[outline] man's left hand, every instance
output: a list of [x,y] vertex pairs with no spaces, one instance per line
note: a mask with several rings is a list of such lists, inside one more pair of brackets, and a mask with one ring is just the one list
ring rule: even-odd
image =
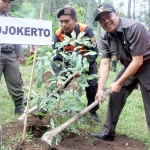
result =
[[117,80],[116,82],[112,83],[110,86],[111,90],[111,94],[118,92],[121,90],[122,85],[118,84]]
[[21,64],[23,63],[23,58],[19,58],[16,60],[20,63],[18,64]]

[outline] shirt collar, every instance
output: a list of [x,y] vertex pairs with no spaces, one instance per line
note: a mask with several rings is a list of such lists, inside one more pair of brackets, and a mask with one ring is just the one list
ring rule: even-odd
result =
[[[119,23],[117,28],[116,33],[119,32],[123,32],[121,22],[121,18],[119,18]],[[113,34],[109,32],[106,33],[108,33],[108,37],[109,37],[113,39],[115,37],[114,34]]]
[[121,18],[119,18],[119,22],[116,32],[123,32],[121,22]]

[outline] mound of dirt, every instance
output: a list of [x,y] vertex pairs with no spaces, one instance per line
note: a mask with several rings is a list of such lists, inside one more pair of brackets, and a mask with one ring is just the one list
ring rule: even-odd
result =
[[42,137],[42,136],[47,130],[48,129],[46,125],[48,125],[50,118],[49,117],[45,117],[42,119],[40,119],[36,116],[31,116],[30,118],[29,116],[27,128],[27,132],[32,132],[33,135],[34,133],[34,137],[38,138]]
[[[50,71],[48,71],[44,73],[43,76],[43,82],[46,83],[46,86],[49,87],[51,83],[51,81],[49,79],[52,77],[54,77],[54,73]],[[75,85],[76,78],[75,78],[73,79],[72,79],[70,83],[67,85],[66,89],[72,89],[72,88],[76,90],[77,90],[79,86],[76,84]],[[37,78],[34,78],[33,81],[35,83]],[[27,83],[26,82],[26,84],[27,84]]]
[[84,133],[80,136],[74,134],[70,134],[70,136],[63,139],[63,141],[57,146],[51,146],[49,145],[45,142],[41,140],[41,135],[42,137],[43,133],[47,131],[46,125],[48,124],[49,118],[45,118],[41,119],[35,116],[31,116],[28,120],[28,127],[27,125],[28,132],[32,132],[35,136],[31,138],[27,138],[26,141],[21,142],[21,138],[23,129],[23,122],[19,121],[17,121],[11,122],[2,127],[2,131],[3,145],[9,149],[14,150],[149,150],[143,142],[136,139],[131,138],[125,135],[117,135],[114,142],[105,141],[98,139],[90,137],[90,135],[84,135]]

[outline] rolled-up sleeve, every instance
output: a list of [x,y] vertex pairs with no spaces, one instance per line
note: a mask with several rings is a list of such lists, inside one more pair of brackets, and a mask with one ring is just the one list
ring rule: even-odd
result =
[[104,58],[110,58],[111,57],[108,44],[108,40],[106,38],[105,35],[101,36],[100,42],[101,40],[101,49],[102,57],[101,55],[102,60]]

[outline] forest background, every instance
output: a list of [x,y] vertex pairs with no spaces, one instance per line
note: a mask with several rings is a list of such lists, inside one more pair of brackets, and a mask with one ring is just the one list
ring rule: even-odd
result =
[[[44,3],[44,8],[43,19],[47,20],[46,15],[47,14],[49,14],[52,18],[53,22],[53,26],[54,32],[57,28],[55,27],[59,26],[59,21],[56,15],[59,9],[67,5],[73,6],[76,9],[77,13],[78,22],[86,23],[87,24],[93,28],[93,29],[98,42],[100,37],[103,32],[104,32],[100,27],[97,22],[94,21],[94,10],[95,12],[97,6],[102,3],[108,3],[112,4],[119,13],[121,17],[125,17],[137,20],[140,21],[150,32],[150,0],[130,0],[126,1],[120,0],[73,0],[44,0],[46,1],[40,0],[15,0],[12,4],[11,11],[14,13],[18,15],[18,17],[22,16],[26,18],[39,19],[39,18],[41,3]],[[98,43],[98,48],[99,46],[99,41]]]
[[[12,4],[11,11],[13,15],[26,18],[39,19],[40,11],[41,7],[41,3],[44,3],[44,7],[43,20],[52,20],[53,26],[53,33],[59,26],[59,21],[56,15],[60,8],[65,7],[63,6],[69,5],[73,6],[76,10],[77,14],[78,22],[86,23],[93,28],[97,41],[99,47],[100,36],[105,32],[100,28],[97,22],[94,21],[94,12],[97,6],[101,3],[108,3],[112,4],[119,13],[121,17],[125,17],[137,20],[141,22],[145,26],[148,31],[150,31],[150,0],[130,0],[126,1],[122,0],[107,0],[103,1],[99,0],[43,0],[15,0]],[[118,126],[117,133],[126,133],[129,137],[129,135],[140,140],[144,141],[150,150],[150,141],[148,132],[145,120],[143,104],[142,103],[140,90],[136,90],[128,101],[127,105],[126,110],[122,116],[123,120]],[[3,111],[2,119],[3,123],[9,122],[9,121],[14,119],[12,113],[13,110],[11,110],[12,106],[11,99],[8,103],[8,95],[5,94],[8,92],[1,92],[1,99],[4,100],[0,103],[5,103],[6,105],[3,104],[2,113]],[[115,76],[121,67],[120,63],[118,64],[116,73],[111,72],[111,79],[108,83],[109,86]],[[30,76],[25,75],[23,68],[29,73],[29,71],[22,65],[21,70],[22,75],[25,79]],[[105,103],[105,107],[101,107],[101,112],[103,108],[104,115],[106,111],[106,107],[107,103]],[[105,117],[101,117],[103,122]],[[126,128],[123,128],[124,123],[126,126]],[[136,112],[134,108],[138,108]],[[132,115],[137,115],[133,118]],[[7,100],[3,99],[4,96]],[[52,17],[47,17],[50,15]],[[4,90],[3,86],[1,86]],[[31,70],[31,68],[28,69]]]

